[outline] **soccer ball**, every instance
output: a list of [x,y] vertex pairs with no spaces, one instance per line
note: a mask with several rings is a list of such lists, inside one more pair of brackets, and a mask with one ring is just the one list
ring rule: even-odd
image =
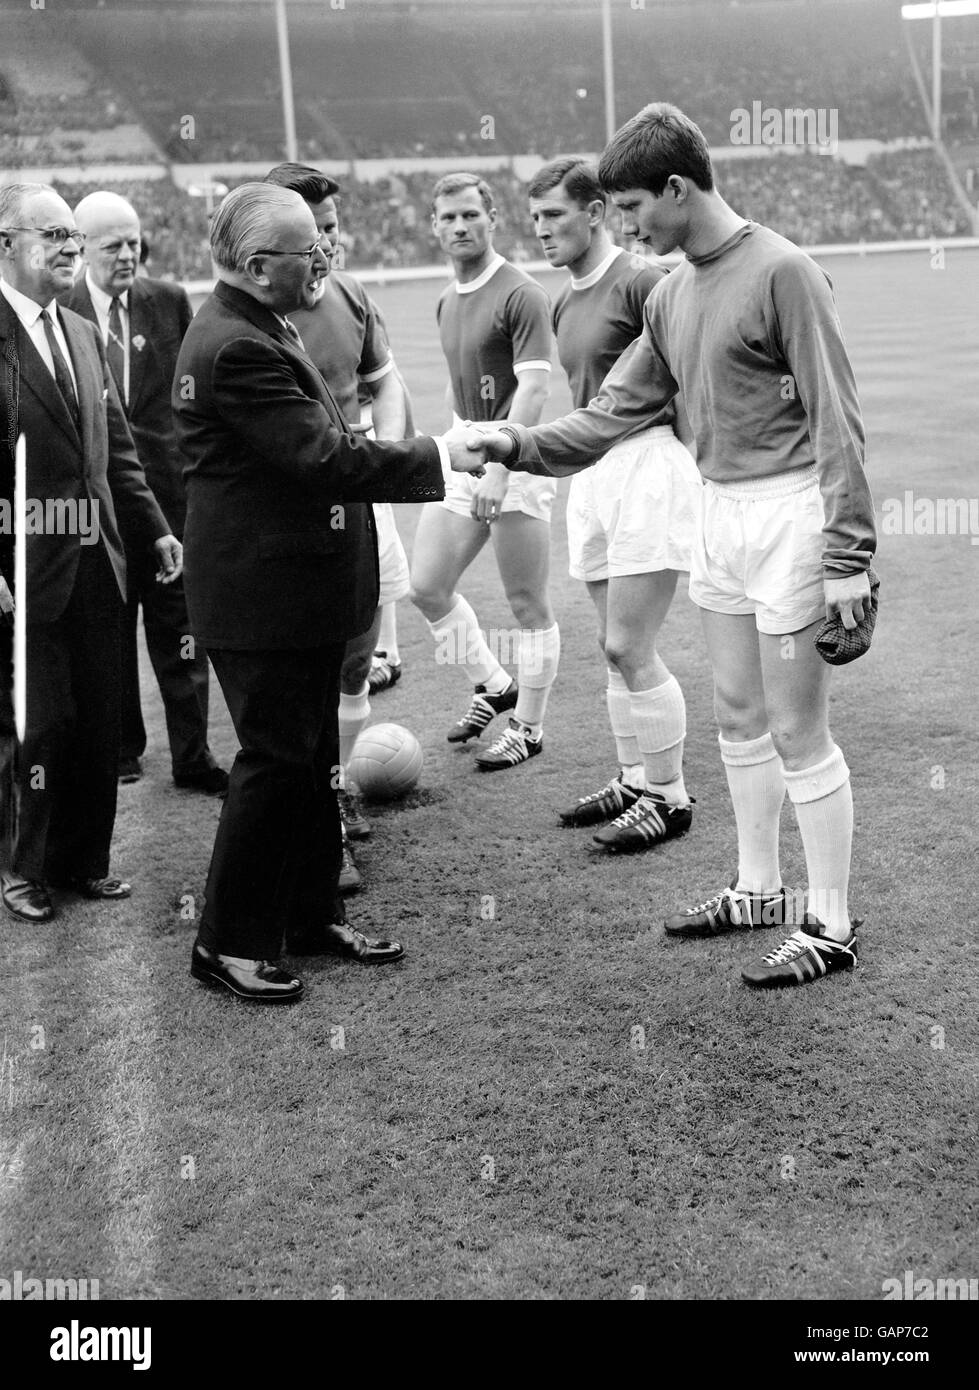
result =
[[367,799],[379,801],[391,800],[402,796],[416,786],[420,776],[423,760],[422,750],[415,736],[403,726],[393,723],[381,723],[367,728],[358,738],[346,769],[347,784],[354,784]]

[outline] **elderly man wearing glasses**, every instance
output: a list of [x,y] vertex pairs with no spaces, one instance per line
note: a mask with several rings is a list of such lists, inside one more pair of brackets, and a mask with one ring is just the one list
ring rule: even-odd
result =
[[[120,728],[120,630],[126,594],[125,544],[134,552],[154,553],[161,582],[172,582],[181,572],[181,549],[146,483],[99,335],[91,324],[57,304],[57,296],[71,286],[82,240],[67,204],[46,184],[13,184],[0,189],[0,491],[8,524],[13,510],[16,438],[26,438],[26,494],[33,516],[44,516],[40,531],[26,526],[26,591],[12,595],[26,617],[26,724],[15,762],[18,797],[17,830],[0,892],[7,913],[23,922],[40,923],[53,917],[52,887],[107,901],[129,897],[131,886],[109,872],[109,853],[115,817]],[[0,607],[10,613],[13,566],[13,527],[0,526]],[[0,628],[0,658],[5,678],[10,672],[10,623]]]
[[374,441],[355,435],[287,314],[314,305],[329,267],[310,208],[297,192],[264,183],[242,185],[227,196],[211,222],[211,248],[219,282],[186,333],[177,365],[172,396],[179,442],[187,460],[186,589],[192,628],[207,649],[241,742],[216,836],[191,968],[194,977],[257,1003],[298,999],[303,983],[275,963],[284,941],[293,954],[334,953],[369,964],[397,960],[404,952],[399,941],[370,939],[347,924],[338,884],[342,848],[337,798],[339,677],[347,640],[370,627],[378,600],[376,536],[371,501],[425,502],[443,496],[442,459],[460,468],[473,462],[461,429],[447,440]]

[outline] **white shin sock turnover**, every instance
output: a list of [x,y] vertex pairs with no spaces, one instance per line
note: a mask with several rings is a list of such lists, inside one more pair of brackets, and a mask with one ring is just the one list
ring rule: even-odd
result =
[[781,760],[776,752],[770,731],[758,738],[741,742],[731,742],[720,736],[719,743],[737,823],[739,859],[738,888],[755,893],[776,891],[781,885],[779,861],[779,822],[785,791]]
[[338,717],[339,727],[339,754],[341,767],[345,767],[351,756],[355,743],[369,716],[371,707],[369,701],[369,687],[366,680],[359,694],[351,695],[341,692],[340,696]]
[[671,675],[664,683],[648,690],[629,693],[632,722],[641,756],[646,768],[647,785],[674,804],[685,805],[689,802],[682,775],[683,742],[686,732],[686,718],[685,703],[681,688],[675,676]]
[[[615,668],[609,667],[607,671],[606,703],[611,730],[615,741],[618,761],[622,768],[634,768],[643,762],[633,727],[628,687],[620,672]],[[643,768],[642,787],[645,787],[645,772]]]
[[560,635],[558,626],[556,622],[546,629],[521,629],[519,637],[517,670],[519,691],[513,716],[532,730],[535,737],[539,734],[551,688],[556,678],[560,654]]
[[509,683],[510,678],[498,660],[492,655],[474,612],[463,596],[457,595],[456,603],[442,618],[428,625],[436,643],[436,660],[438,664],[462,666],[473,686],[484,685],[493,693],[500,693]]
[[832,754],[819,764],[796,771],[784,770],[784,781],[796,814],[805,853],[808,878],[808,911],[822,922],[829,935],[838,940],[847,940],[851,930],[848,908],[848,887],[851,858],[853,823],[853,806],[848,767],[841,750],[834,745]]

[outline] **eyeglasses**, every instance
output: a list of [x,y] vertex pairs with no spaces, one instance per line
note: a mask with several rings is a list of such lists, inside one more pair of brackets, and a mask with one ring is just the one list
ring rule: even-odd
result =
[[[255,256],[295,256],[304,258],[309,264],[318,251],[322,250],[319,241],[318,241],[306,250],[302,251],[272,250],[262,250],[251,253]],[[329,254],[324,251],[323,255]]]
[[76,229],[61,227],[55,227],[45,228],[12,226],[1,230],[5,232],[34,232],[43,240],[56,247],[61,247],[69,240],[73,240],[79,245],[83,245],[86,239],[85,235]]

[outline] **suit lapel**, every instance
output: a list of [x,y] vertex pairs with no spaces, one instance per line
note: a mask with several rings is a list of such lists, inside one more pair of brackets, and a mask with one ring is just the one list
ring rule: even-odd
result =
[[335,420],[338,429],[347,434],[352,432],[325,378],[307,353],[300,350],[276,315],[249,295],[219,280],[213,293],[221,300],[232,306],[252,324],[266,333],[287,349],[303,379],[307,379],[323,405]]
[[20,387],[20,362],[15,333],[15,318],[5,298],[0,294],[0,447],[6,444],[11,460],[14,456],[18,427],[18,406]]
[[71,353],[78,392],[83,446],[84,469],[88,471],[90,450],[83,445],[94,437],[95,425],[98,413],[101,409],[105,387],[102,374],[99,369],[100,360],[91,348],[88,328],[68,311],[61,314],[61,323]]
[[[143,291],[137,278],[130,288],[128,294],[129,322],[129,401],[127,415],[133,416],[144,386],[149,355],[152,351],[152,304],[150,299]],[[137,337],[142,339],[142,348],[137,348],[134,341]]]
[[[7,335],[12,341],[19,360],[21,387],[30,389],[71,442],[77,446],[80,442],[78,433],[67,406],[53,377],[40,354],[4,297],[0,296],[0,309],[5,314]],[[64,328],[66,319],[62,317],[61,321]]]

